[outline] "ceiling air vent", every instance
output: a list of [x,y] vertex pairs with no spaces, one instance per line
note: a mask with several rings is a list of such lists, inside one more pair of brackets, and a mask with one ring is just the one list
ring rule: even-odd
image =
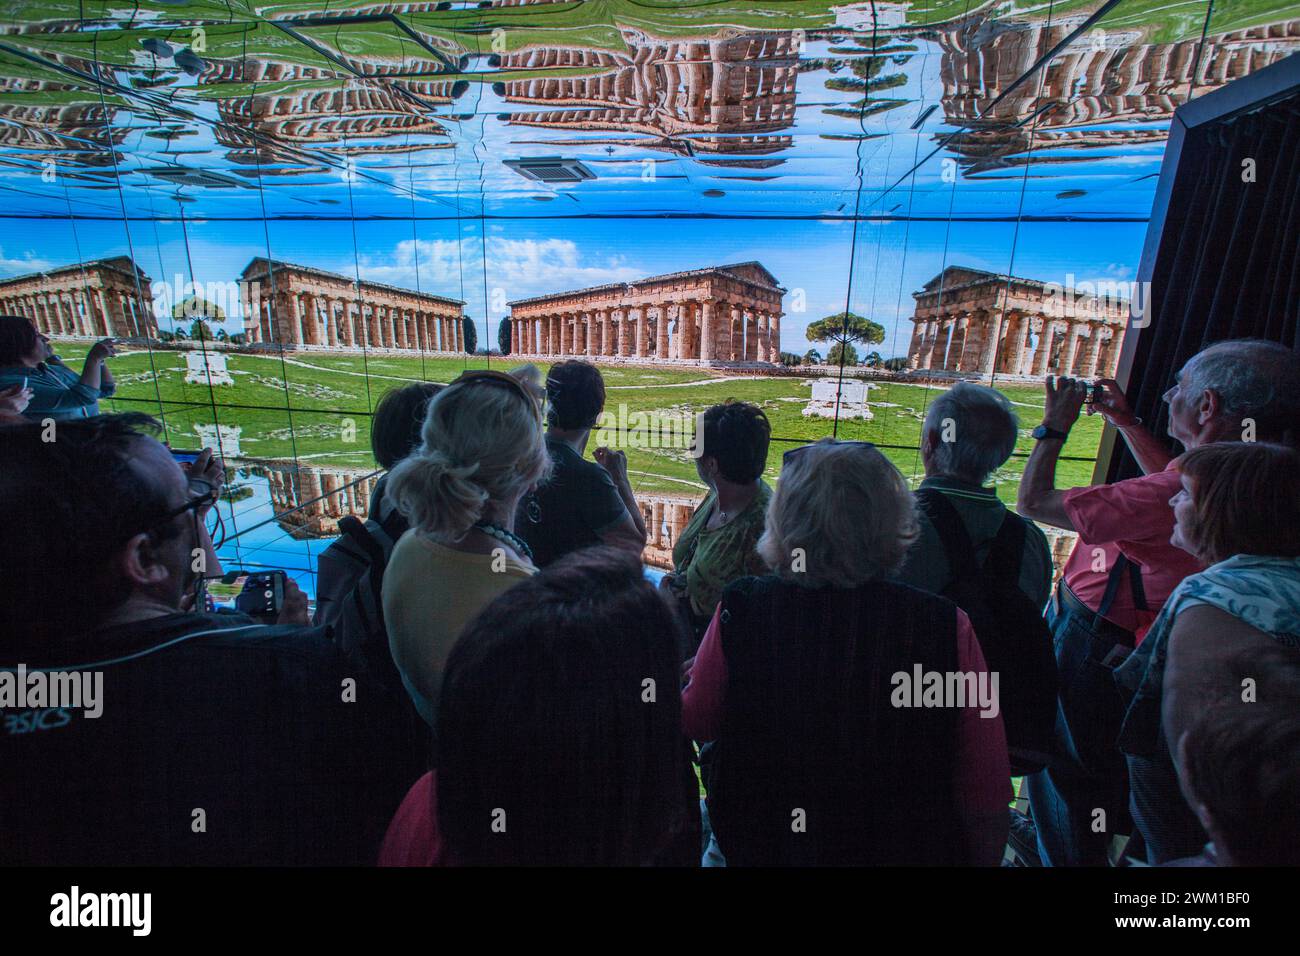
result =
[[179,185],[195,186],[209,188],[235,188],[243,185],[240,180],[222,173],[185,167],[164,166],[142,170],[145,174]]
[[505,164],[524,177],[537,181],[554,184],[579,182],[596,178],[594,173],[577,159],[566,159],[559,157],[538,157],[518,160],[504,160]]

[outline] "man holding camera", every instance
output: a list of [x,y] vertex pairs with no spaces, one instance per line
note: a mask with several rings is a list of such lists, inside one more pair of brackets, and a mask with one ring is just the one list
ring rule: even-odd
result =
[[[1026,778],[1039,856],[1046,865],[1107,865],[1110,837],[1129,831],[1128,769],[1116,743],[1125,708],[1112,674],[1141,640],[1179,581],[1202,568],[1191,555],[1169,543],[1175,521],[1170,501],[1182,485],[1167,444],[1143,426],[1113,379],[1091,384],[1066,377],[1048,378],[1043,422],[1032,433],[1036,441],[1020,486],[1017,510],[1026,517],[1079,534],[1046,615],[1054,631],[1060,682],[1055,755],[1045,770]],[[1274,440],[1294,425],[1300,400],[1300,379],[1294,352],[1282,345],[1261,340],[1233,340],[1213,344],[1189,360],[1163,397],[1168,407],[1168,435],[1189,450],[1214,441],[1241,440],[1248,429],[1257,440]],[[1089,414],[1100,413],[1119,431],[1145,474],[1126,481],[1067,489],[1055,488],[1056,465],[1071,428],[1090,397]],[[1013,822],[1013,846],[1031,841]]]
[[304,595],[290,583],[277,624],[268,626],[242,614],[191,613],[196,580],[210,570],[211,549],[202,517],[216,500],[224,475],[206,450],[184,471],[165,447],[144,433],[156,424],[141,414],[60,421],[51,442],[39,423],[0,426],[0,514],[0,550],[14,558],[0,581],[0,669],[102,678],[101,712],[95,716],[56,701],[39,701],[0,728],[0,833],[0,864],[282,865],[368,863],[407,782],[388,780],[383,767],[388,706],[322,629],[308,628]]

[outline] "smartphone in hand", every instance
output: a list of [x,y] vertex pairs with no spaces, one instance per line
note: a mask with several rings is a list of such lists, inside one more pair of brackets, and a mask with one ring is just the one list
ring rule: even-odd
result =
[[235,600],[235,609],[254,617],[275,620],[279,615],[284,603],[286,572],[279,570],[248,574],[244,581],[242,590]]

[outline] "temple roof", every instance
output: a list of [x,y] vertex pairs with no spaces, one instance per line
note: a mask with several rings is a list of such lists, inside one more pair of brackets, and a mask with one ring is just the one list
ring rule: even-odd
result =
[[742,262],[650,276],[629,282],[611,283],[574,290],[568,290],[511,301],[506,304],[512,307],[555,299],[608,291],[627,292],[644,285],[687,278],[709,274],[717,274],[771,291],[782,292],[786,291],[773,274],[757,261],[750,260]]
[[271,271],[278,270],[292,270],[307,274],[344,282],[359,289],[368,288],[437,301],[458,306],[464,306],[464,301],[427,292],[410,289],[367,280],[360,280],[318,268],[279,260],[271,260],[264,257],[254,257],[240,274],[240,279],[246,279],[260,269],[269,266]]

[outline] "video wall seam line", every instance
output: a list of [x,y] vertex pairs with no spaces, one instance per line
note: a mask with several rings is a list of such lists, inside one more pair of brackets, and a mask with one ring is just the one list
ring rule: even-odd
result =
[[[276,342],[280,346],[279,352],[284,388],[286,415],[291,453],[294,467],[294,482],[296,486],[301,487],[302,468],[297,449],[297,436],[293,421],[289,385],[288,369],[283,342]],[[270,240],[269,222],[264,218],[263,222],[263,234],[267,257],[267,274],[273,301],[276,296],[276,270]],[[257,172],[258,196],[264,217],[266,213],[265,194],[261,150],[254,150],[254,160]],[[252,98],[256,93],[258,81],[254,79],[249,93],[250,115],[252,115]],[[243,60],[247,63],[247,32],[244,36]],[[310,542],[307,551],[309,565],[311,560]],[[278,340],[278,330],[273,327],[272,332]],[[368,374],[366,378],[368,389]]]
[[[871,83],[866,79],[863,88],[863,97],[859,109],[859,127],[864,136],[858,137],[855,146],[855,167],[854,174],[857,180],[854,203],[854,218],[850,233],[849,266],[846,281],[845,302],[842,323],[836,397],[832,425],[832,440],[838,440],[838,433],[844,375],[844,367],[848,344],[848,331],[849,317],[852,313],[852,296],[859,222],[857,217],[861,210],[862,193],[865,186],[865,174],[862,162],[862,147],[865,141],[865,118],[867,105],[870,101]],[[878,16],[875,0],[870,0],[872,22],[871,45],[872,57],[878,54]]]
[[[1020,235],[1020,220],[1018,216],[1014,226],[1002,308],[995,331],[994,352],[994,363],[990,373],[990,388],[996,380],[996,372],[998,361],[1002,354],[1002,343],[999,331],[1005,324]],[[1040,118],[1048,111],[1040,109],[1033,112],[1029,129],[1025,163],[1022,174],[1018,213],[1023,210],[1034,149],[1034,138]],[[1041,100],[1046,77],[1046,69],[1039,72],[1035,101]],[[1052,21],[1055,0],[1049,0],[1048,19],[1049,27]],[[1049,333],[1044,319],[1043,336]]]
[[[316,415],[345,417],[358,416],[370,416],[374,413],[362,411],[294,408],[295,413],[303,417]],[[222,403],[219,407],[240,410],[279,412],[285,410],[280,406],[238,405]],[[203,402],[193,401],[187,402],[174,399],[162,399],[163,403],[184,408],[206,409],[207,405]],[[772,435],[769,441],[796,444],[810,443],[810,438],[796,436]],[[154,403],[152,399],[129,396],[114,396],[112,402]],[[901,445],[873,442],[877,447],[901,450],[915,450],[916,446],[911,444]],[[650,427],[645,429],[611,428],[605,430],[614,434],[639,434]],[[1062,460],[1094,461],[1096,456],[1062,456]]]

